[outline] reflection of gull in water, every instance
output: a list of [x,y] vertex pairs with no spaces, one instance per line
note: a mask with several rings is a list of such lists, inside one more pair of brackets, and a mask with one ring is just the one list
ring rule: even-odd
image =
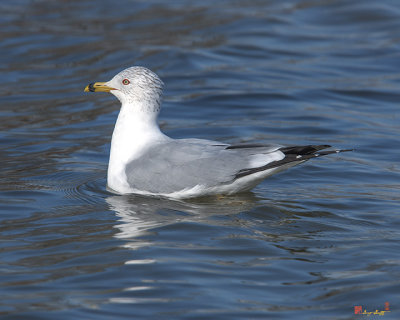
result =
[[[107,197],[106,201],[119,218],[119,223],[115,226],[119,231],[113,236],[124,242],[123,247],[133,250],[136,250],[145,246],[150,246],[155,245],[145,236],[157,231],[158,228],[181,222],[206,221],[211,224],[217,223],[211,219],[217,215],[225,215],[238,213],[243,211],[247,211],[252,208],[257,200],[252,194],[243,194],[233,197],[227,197],[215,199],[205,198],[190,202],[176,201],[172,200],[130,195],[116,195]],[[151,296],[128,296],[125,294],[122,296],[115,296],[108,300],[112,303],[124,304],[141,303],[151,302],[154,303],[170,302],[171,300],[167,297],[160,298]],[[139,265],[140,268],[147,268],[158,261],[150,255],[133,254],[130,260],[125,261],[125,265]],[[123,292],[139,292],[154,289],[155,285],[148,281],[142,283],[124,288]]]
[[121,72],[107,82],[92,83],[86,87],[85,91],[110,92],[120,100],[122,105],[113,134],[108,172],[108,187],[121,194],[134,193],[148,195],[160,195],[172,198],[184,198],[220,194],[231,194],[249,190],[269,176],[313,158],[341,151],[319,151],[331,146],[327,145],[313,145],[289,147],[274,145],[249,144],[245,145],[230,145],[213,141],[197,139],[171,139],[162,133],[157,123],[157,119],[161,106],[163,83],[156,74],[143,67],[131,67]]
[[204,199],[196,201],[180,201],[165,199],[161,199],[130,195],[112,196],[106,198],[107,203],[109,204],[111,209],[115,211],[121,223],[115,226],[120,230],[114,237],[121,239],[129,239],[133,240],[125,245],[130,248],[136,248],[141,247],[147,244],[140,236],[147,234],[156,228],[179,222],[204,221],[208,221],[212,216],[221,215],[233,214],[248,210],[254,206],[256,199],[253,194],[244,194],[233,197],[227,197],[216,199]]

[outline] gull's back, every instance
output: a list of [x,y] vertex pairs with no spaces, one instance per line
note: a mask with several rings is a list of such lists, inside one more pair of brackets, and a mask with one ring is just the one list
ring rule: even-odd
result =
[[253,148],[235,148],[216,142],[204,140],[193,139],[171,140],[169,142],[156,144],[148,148],[142,156],[130,162],[126,167],[127,181],[132,189],[143,191],[154,194],[168,194],[197,187],[211,188],[233,183],[240,171],[258,166],[282,158],[283,154],[278,150],[280,146],[268,146]]

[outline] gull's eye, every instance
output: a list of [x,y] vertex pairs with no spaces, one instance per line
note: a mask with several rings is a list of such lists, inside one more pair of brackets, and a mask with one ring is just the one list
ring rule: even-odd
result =
[[126,85],[130,84],[130,81],[127,79],[123,79],[122,82],[125,86]]

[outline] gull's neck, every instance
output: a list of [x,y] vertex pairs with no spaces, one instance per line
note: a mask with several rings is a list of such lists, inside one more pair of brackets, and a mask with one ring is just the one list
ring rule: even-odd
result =
[[149,146],[158,142],[170,139],[161,132],[157,122],[157,118],[158,112],[150,111],[144,103],[139,102],[131,103],[123,103],[113,132],[111,144],[110,157],[108,171],[108,186],[114,190],[120,192],[126,192],[126,188],[130,188],[126,180],[125,167],[131,161],[141,156]]

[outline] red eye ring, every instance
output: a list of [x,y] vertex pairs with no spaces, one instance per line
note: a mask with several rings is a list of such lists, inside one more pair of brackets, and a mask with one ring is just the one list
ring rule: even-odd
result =
[[125,86],[126,85],[130,84],[130,81],[127,79],[123,79],[122,82]]

